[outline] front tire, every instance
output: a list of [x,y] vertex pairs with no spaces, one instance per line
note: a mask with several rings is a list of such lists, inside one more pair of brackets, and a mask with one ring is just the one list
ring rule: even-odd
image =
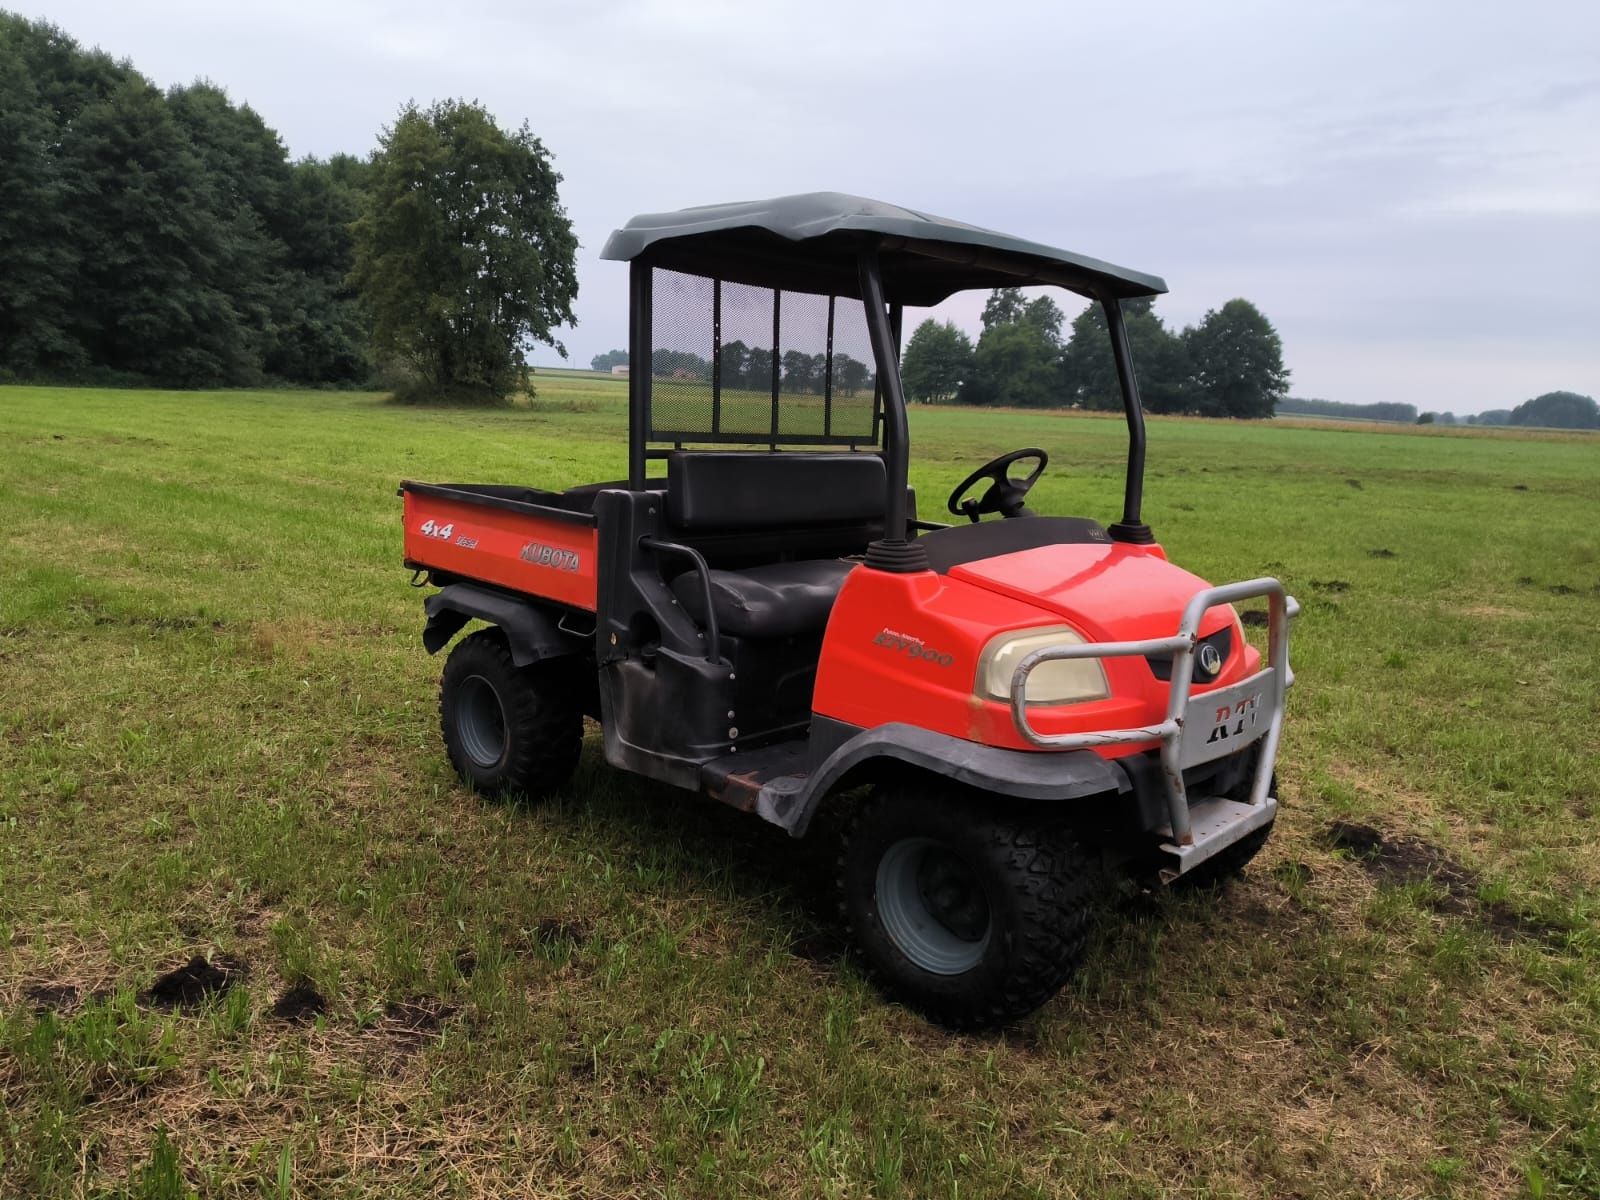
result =
[[451,763],[469,787],[487,796],[545,797],[566,783],[575,769],[581,748],[582,716],[570,660],[559,659],[517,667],[502,632],[486,628],[462,640],[452,650],[441,678],[440,703],[441,731]]
[[1048,1002],[1070,978],[1083,958],[1096,879],[1091,859],[1067,830],[1045,812],[946,786],[905,784],[881,793],[866,804],[846,834],[838,864],[840,907],[850,935],[885,991],[946,1027],[965,1030],[991,1028],[1018,1019]]

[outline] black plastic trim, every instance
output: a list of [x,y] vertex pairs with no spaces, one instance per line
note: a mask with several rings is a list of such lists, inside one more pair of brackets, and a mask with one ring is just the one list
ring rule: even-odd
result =
[[902,539],[884,538],[869,543],[862,564],[871,569],[892,573],[906,574],[925,572],[931,569],[925,548],[920,544],[920,540],[908,542]]
[[[796,837],[803,836],[818,805],[852,770],[879,759],[895,761],[932,772],[988,792],[1029,800],[1060,801],[1131,790],[1127,775],[1093,751],[1031,752],[983,745],[906,724],[892,723],[858,732],[841,743],[807,776],[776,780],[762,789],[757,802],[758,812]],[[825,731],[817,727],[826,717],[813,720],[813,733],[834,742],[848,726],[833,720]]]
[[584,641],[564,633],[559,627],[560,616],[550,614],[524,600],[475,584],[456,582],[423,601],[428,620],[423,632],[424,646],[430,654],[439,653],[470,619],[480,619],[500,627],[505,632],[515,665],[520,667],[548,659],[581,653],[585,646]]

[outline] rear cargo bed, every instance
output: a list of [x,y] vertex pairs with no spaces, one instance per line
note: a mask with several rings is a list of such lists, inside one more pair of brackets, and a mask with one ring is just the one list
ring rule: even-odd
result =
[[485,484],[432,484],[404,481],[400,489],[404,502],[404,554],[407,567],[430,570],[450,577],[487,583],[592,612],[596,604],[596,531],[592,508],[600,484],[561,493],[516,486]]

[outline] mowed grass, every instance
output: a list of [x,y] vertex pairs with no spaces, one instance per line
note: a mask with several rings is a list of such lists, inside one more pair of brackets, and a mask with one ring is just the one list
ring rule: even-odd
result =
[[[438,743],[436,660],[420,648],[421,598],[400,566],[399,478],[570,484],[624,474],[625,404],[614,380],[559,379],[522,409],[487,413],[401,409],[364,395],[0,389],[6,448],[0,506],[0,1196],[273,1196],[1591,1196],[1600,1192],[1600,690],[1600,442],[1153,420],[1146,514],[1174,559],[1214,580],[1278,573],[1302,599],[1278,835],[1244,879],[1217,892],[1109,895],[1086,970],[1059,1000],[1004,1035],[954,1037],[881,1000],[838,944],[825,835],[796,844],[751,818],[608,770],[592,733],[570,792],[535,809],[484,803],[457,785]],[[913,413],[914,481],[930,516],[959,477],[995,453],[1037,443],[1053,455],[1037,509],[1115,517],[1125,436],[1113,419],[922,408]],[[173,1010],[146,990],[198,955],[234,986]]]

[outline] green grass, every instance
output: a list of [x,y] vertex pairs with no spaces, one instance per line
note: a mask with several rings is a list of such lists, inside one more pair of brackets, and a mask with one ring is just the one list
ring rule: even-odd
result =
[[[824,842],[796,843],[740,814],[608,771],[592,734],[570,793],[532,810],[484,803],[457,786],[437,742],[434,661],[420,649],[421,602],[399,565],[399,478],[572,484],[624,473],[622,386],[601,377],[552,380],[522,409],[482,412],[400,409],[363,395],[0,389],[8,452],[0,492],[0,1188],[3,1196],[1297,1196],[1590,1196],[1600,1191],[1600,850],[1600,691],[1600,440],[1154,420],[1146,514],[1174,559],[1215,580],[1278,573],[1302,599],[1278,835],[1245,880],[1213,895],[1165,895],[1108,906],[1085,972],[1058,1001],[1004,1036],[955,1038],[882,1001],[835,946]],[[999,451],[1038,443],[1054,455],[1035,507],[1113,518],[1120,496],[1123,431],[1112,419],[920,408],[913,413],[914,477],[927,516],[968,469]],[[199,954],[240,960],[243,981],[197,1010],[167,1013],[139,999],[157,976]],[[1332,821],[1367,822],[1439,867],[1433,879],[1383,873],[1326,843]],[[303,979],[327,999],[327,1012],[299,1024],[272,1015],[278,997]]]

